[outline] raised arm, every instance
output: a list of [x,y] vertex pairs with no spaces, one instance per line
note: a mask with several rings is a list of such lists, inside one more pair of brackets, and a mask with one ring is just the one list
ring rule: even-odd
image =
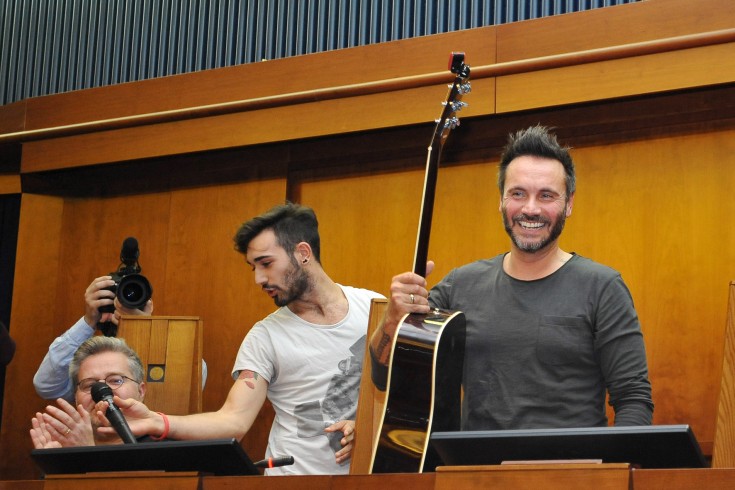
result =
[[94,328],[87,323],[83,317],[60,336],[54,340],[33,378],[34,387],[38,395],[42,398],[49,400],[61,398],[74,404],[74,388],[69,377],[69,365],[75,352],[80,345],[94,334]]

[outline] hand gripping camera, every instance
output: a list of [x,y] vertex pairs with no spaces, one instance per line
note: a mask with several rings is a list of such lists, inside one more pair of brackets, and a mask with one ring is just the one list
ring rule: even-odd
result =
[[[152,295],[152,287],[148,279],[141,274],[141,268],[138,262],[138,258],[140,254],[137,239],[133,237],[128,237],[123,242],[120,257],[121,262],[117,270],[109,274],[116,284],[106,289],[115,294],[119,302],[125,307],[131,309],[140,309],[144,307]],[[113,322],[98,323],[98,328],[107,336],[115,336],[117,329]],[[100,313],[114,313],[114,305],[106,305],[99,308]]]

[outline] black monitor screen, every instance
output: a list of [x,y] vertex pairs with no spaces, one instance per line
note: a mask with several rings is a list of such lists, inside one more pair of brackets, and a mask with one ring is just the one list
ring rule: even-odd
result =
[[514,461],[559,460],[600,460],[605,463],[629,463],[640,468],[700,468],[708,466],[696,439],[689,425],[662,425],[660,426],[614,427],[488,431],[437,432],[431,435],[430,444],[436,451],[445,465],[495,465]]
[[46,474],[76,474],[92,472],[127,471],[197,471],[205,474],[220,475],[252,475],[260,474],[235,438],[206,440],[146,442],[135,444],[122,444],[103,446],[95,446],[41,449],[32,450],[31,455],[38,467]]

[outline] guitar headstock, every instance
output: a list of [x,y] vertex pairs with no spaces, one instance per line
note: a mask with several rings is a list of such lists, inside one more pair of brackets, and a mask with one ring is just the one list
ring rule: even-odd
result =
[[443,144],[450,131],[457,127],[460,123],[456,113],[469,104],[462,101],[462,96],[471,91],[471,86],[469,81],[470,71],[470,66],[464,63],[465,54],[462,52],[452,52],[449,61],[449,70],[456,75],[455,80],[449,86],[449,91],[446,100],[442,103],[444,107],[440,118],[436,120],[437,125],[434,136],[432,140],[432,146],[436,143]]

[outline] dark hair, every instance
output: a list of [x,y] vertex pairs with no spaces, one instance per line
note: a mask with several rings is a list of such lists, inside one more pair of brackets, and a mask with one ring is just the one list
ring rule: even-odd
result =
[[69,375],[75,387],[79,381],[78,376],[81,364],[84,360],[91,356],[106,352],[117,352],[127,356],[129,367],[135,381],[139,383],[144,380],[144,371],[142,363],[136,352],[121,338],[101,336],[93,336],[82,343],[76,351],[69,366]]
[[241,225],[234,238],[236,248],[241,254],[246,254],[249,243],[258,235],[265,230],[272,229],[276,237],[277,243],[289,254],[294,251],[297,244],[304,241],[310,245],[315,260],[320,263],[320,240],[318,230],[318,222],[314,212],[310,207],[288,202],[284,204],[276,206],[264,213],[249,220]]
[[556,136],[548,131],[544,126],[536,125],[509,135],[508,142],[503,151],[499,165],[498,178],[498,186],[502,196],[508,165],[516,158],[522,156],[534,156],[557,160],[563,165],[566,177],[566,191],[568,196],[576,191],[576,181],[574,165],[567,146],[563,147],[558,143]]

